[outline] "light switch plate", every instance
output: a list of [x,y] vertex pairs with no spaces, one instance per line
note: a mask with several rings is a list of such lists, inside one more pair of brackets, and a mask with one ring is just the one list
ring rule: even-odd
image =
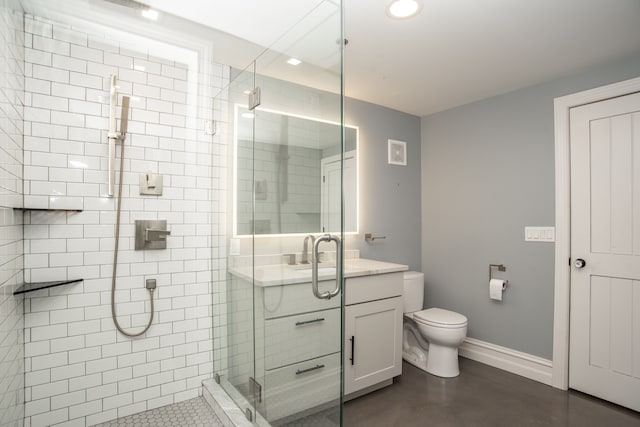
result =
[[551,226],[542,227],[534,226],[525,226],[525,241],[540,242],[555,242],[555,227]]

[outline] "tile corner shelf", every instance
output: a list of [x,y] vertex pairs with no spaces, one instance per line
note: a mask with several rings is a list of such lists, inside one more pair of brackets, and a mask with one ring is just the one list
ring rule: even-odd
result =
[[39,290],[69,284],[75,283],[84,281],[82,279],[73,279],[69,280],[64,280],[43,282],[25,283],[19,286],[17,290],[13,292],[13,295],[16,295]]
[[80,212],[84,211],[82,209],[60,208],[39,208],[19,207],[15,207],[12,209],[16,210],[29,211],[47,211],[56,212],[54,211],[63,212]]

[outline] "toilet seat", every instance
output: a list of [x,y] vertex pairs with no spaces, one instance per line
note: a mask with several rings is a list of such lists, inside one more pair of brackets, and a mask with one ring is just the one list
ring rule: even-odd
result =
[[465,327],[467,324],[467,319],[464,315],[451,311],[438,308],[432,308],[413,313],[413,319],[417,322],[426,325],[441,328],[449,328],[451,329]]

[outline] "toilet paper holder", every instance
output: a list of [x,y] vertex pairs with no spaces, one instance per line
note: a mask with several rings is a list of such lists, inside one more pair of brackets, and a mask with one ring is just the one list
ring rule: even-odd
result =
[[[489,267],[489,282],[492,280],[493,276],[493,270],[496,269],[502,272],[506,271],[506,267],[502,264],[490,264]],[[508,280],[504,280],[505,286],[505,288],[508,284]]]

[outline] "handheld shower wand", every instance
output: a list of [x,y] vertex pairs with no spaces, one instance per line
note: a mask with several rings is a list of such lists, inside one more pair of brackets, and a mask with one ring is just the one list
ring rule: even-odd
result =
[[111,307],[112,319],[117,330],[124,335],[130,337],[136,337],[145,334],[149,329],[153,321],[154,315],[154,304],[153,291],[156,287],[155,280],[148,280],[146,287],[149,291],[150,295],[151,314],[146,325],[141,331],[134,333],[128,332],[122,327],[118,321],[116,311],[116,303],[115,299],[120,227],[120,221],[122,202],[122,190],[124,166],[124,143],[128,127],[129,105],[130,99],[127,95],[122,97],[121,121],[120,134],[116,130],[116,117],[115,117],[117,102],[116,77],[111,74],[109,132],[108,130],[109,148],[109,196],[114,196],[115,176],[115,145],[118,140],[121,142],[121,148],[119,178],[119,186],[117,199],[114,250],[114,254],[112,266]]
[[116,79],[116,75],[110,75],[110,107],[109,112],[108,149],[109,152],[108,157],[108,194],[110,197],[114,196],[115,172],[115,158],[116,142],[118,138],[118,134],[116,128],[116,116],[117,100]]
[[126,135],[128,125],[129,105],[129,96],[122,96],[121,125],[121,131],[117,133],[117,123],[116,114],[118,94],[117,91],[117,81],[115,75],[110,75],[110,101],[109,120],[108,139],[109,147],[108,170],[108,196],[114,196],[115,179],[116,145],[118,141],[124,142]]

